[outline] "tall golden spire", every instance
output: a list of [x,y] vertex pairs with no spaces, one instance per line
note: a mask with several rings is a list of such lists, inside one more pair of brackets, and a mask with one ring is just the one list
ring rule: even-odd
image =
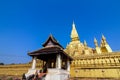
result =
[[102,34],[101,45],[101,47],[103,47],[107,44],[105,36]]
[[87,43],[84,39],[84,48],[87,49],[88,49]]
[[[102,33],[101,47],[102,51],[106,52],[104,51],[106,50],[108,52],[112,52],[112,50],[108,43],[107,43],[106,39]],[[104,49],[104,50],[103,51],[103,49]]]
[[84,41],[84,46],[87,47],[87,44],[85,40]]
[[76,41],[80,39],[79,38],[77,31],[75,27],[74,20],[72,26],[71,37],[72,41]]
[[102,34],[102,40],[104,45],[107,44],[105,36]]
[[96,38],[94,38],[94,43],[96,47],[98,47],[98,43]]
[[88,49],[87,43],[84,39],[84,53],[85,55],[89,55],[90,53]]
[[97,54],[101,54],[101,51],[98,45],[97,39],[95,37],[94,39],[95,49]]

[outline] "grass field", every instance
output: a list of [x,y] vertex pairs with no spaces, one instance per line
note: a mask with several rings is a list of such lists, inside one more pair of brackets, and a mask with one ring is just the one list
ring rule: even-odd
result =
[[20,76],[9,76],[11,75],[8,76],[4,75],[0,75],[0,80],[22,80],[22,77]]

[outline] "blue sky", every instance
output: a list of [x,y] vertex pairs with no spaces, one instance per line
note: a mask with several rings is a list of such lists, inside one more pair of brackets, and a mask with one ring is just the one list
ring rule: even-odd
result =
[[66,47],[66,44],[70,42],[70,35],[72,27],[72,23],[74,19],[74,21],[76,25],[76,28],[79,34],[80,40],[82,43],[85,39],[87,42],[88,46],[94,48],[94,38],[95,36],[100,44],[101,36],[103,33],[107,39],[107,41],[113,50],[114,51],[120,51],[120,5],[120,0],[0,0],[0,62],[3,62],[7,64],[12,63],[25,63],[30,61],[31,59],[27,54],[28,51],[32,51],[41,48],[42,43],[48,38],[49,34],[53,34],[53,35],[59,42],[64,47]]

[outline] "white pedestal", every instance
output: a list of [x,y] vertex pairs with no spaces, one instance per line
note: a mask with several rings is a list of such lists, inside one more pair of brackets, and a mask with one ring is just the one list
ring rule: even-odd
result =
[[67,70],[57,69],[48,69],[48,72],[45,78],[45,80],[68,80],[69,78],[69,72]]

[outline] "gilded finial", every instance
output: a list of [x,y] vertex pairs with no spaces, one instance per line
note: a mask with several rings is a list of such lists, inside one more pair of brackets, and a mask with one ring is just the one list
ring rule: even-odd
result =
[[101,41],[104,45],[107,44],[105,36],[102,34],[102,41]]
[[102,39],[105,40],[106,40],[105,36],[102,34]]
[[104,45],[104,43],[102,39],[101,42],[100,47],[103,47]]
[[73,19],[72,28],[74,26],[75,28],[75,24]]
[[99,49],[98,43],[96,38],[94,38],[95,49],[97,54],[100,54],[101,52],[100,47]]
[[87,43],[84,39],[84,46],[86,50],[87,48]]
[[87,44],[85,40],[84,41],[84,46],[87,46]]
[[[107,52],[112,52],[112,50],[108,43],[107,43],[106,39],[102,33],[101,45],[101,47],[102,47],[107,50],[106,51]],[[106,52],[104,51],[106,50],[101,50],[103,51]]]
[[72,41],[80,40],[79,39],[79,38],[75,25],[74,21],[73,21],[71,34]]
[[94,38],[94,43],[96,47],[98,47],[98,43],[96,38]]

